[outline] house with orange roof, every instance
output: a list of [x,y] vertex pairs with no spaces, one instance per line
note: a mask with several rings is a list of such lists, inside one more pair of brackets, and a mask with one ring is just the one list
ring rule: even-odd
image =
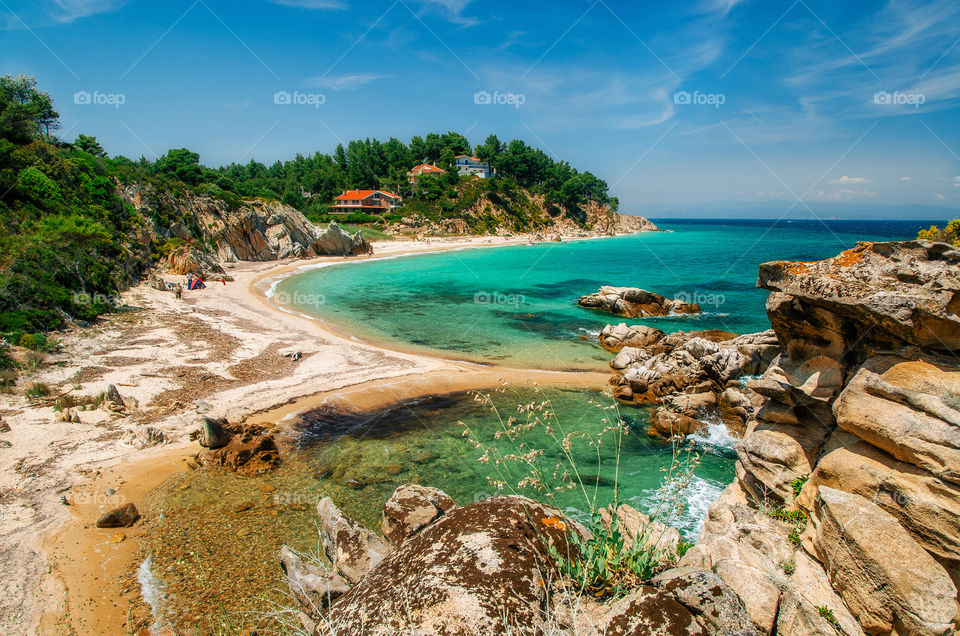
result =
[[490,178],[494,173],[491,164],[473,156],[463,154],[455,157],[455,166],[460,176],[473,175],[482,178]]
[[441,175],[446,173],[446,171],[432,164],[423,163],[408,171],[407,175],[409,183],[415,183],[418,177],[424,174]]
[[335,202],[332,207],[334,213],[350,213],[359,212],[368,213],[387,212],[399,208],[402,201],[401,196],[382,190],[363,190],[356,189],[346,191],[335,198]]

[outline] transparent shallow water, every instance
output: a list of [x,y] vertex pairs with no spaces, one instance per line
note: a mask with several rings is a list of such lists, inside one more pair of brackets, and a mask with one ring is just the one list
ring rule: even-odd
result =
[[913,238],[923,222],[715,221],[686,222],[664,221],[660,226],[675,231],[584,241],[471,250],[386,259],[315,269],[281,282],[274,291],[301,312],[323,319],[356,336],[512,366],[561,369],[604,367],[610,356],[595,343],[601,327],[619,318],[576,306],[575,299],[606,284],[641,287],[671,298],[681,297],[701,304],[704,315],[633,320],[669,331],[716,328],[743,334],[769,328],[763,306],[768,292],[756,288],[758,264],[773,260],[811,260],[829,257],[862,241]]

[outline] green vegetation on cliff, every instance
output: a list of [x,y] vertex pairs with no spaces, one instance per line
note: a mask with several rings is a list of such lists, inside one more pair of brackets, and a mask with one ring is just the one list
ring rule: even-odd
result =
[[942,242],[948,243],[956,246],[960,246],[960,219],[953,219],[942,229],[937,226],[932,226],[928,229],[922,230],[918,233],[918,239]]

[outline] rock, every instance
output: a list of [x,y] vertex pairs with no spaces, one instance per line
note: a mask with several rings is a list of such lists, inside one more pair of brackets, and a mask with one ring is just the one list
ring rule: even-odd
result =
[[668,593],[688,609],[707,629],[707,633],[729,636],[757,636],[758,633],[740,597],[718,576],[712,572],[685,567],[668,570],[660,574],[650,583]]
[[666,438],[677,436],[683,437],[701,431],[707,427],[701,420],[671,411],[661,406],[650,417],[648,433]]
[[146,448],[164,443],[166,442],[166,436],[161,430],[151,426],[139,426],[139,427],[128,429],[124,436],[124,441],[129,444],[137,448]]
[[861,496],[871,501],[896,518],[918,543],[922,546],[950,572],[956,585],[960,580],[956,573],[960,571],[960,487],[938,479],[929,473],[912,465],[897,461],[894,457],[853,435],[840,430],[831,435],[815,468],[796,502],[808,510],[812,510],[818,487],[826,486]]
[[631,347],[640,349],[658,343],[665,335],[663,331],[642,325],[627,326],[624,322],[617,325],[605,325],[598,338],[602,347],[614,352],[618,352],[624,347]]
[[[778,293],[770,319],[781,341],[791,341],[790,358],[810,357],[796,353],[818,351],[838,360],[844,355],[883,350],[898,350],[911,345],[939,351],[960,350],[960,317],[957,310],[960,303],[960,253],[943,245],[921,240],[883,243],[863,243],[832,258],[813,263],[778,261],[760,265],[758,286]],[[907,262],[915,274],[910,281],[901,280],[895,273]]]
[[346,233],[335,221],[331,221],[326,229],[319,236],[314,244],[314,248],[318,254],[344,256],[362,254],[369,254],[373,252],[372,246],[363,237],[359,230],[353,235]]
[[[797,550],[793,564],[794,572],[788,576],[782,584],[782,591],[777,618],[776,633],[780,636],[806,636],[810,634],[823,634],[834,635],[838,630],[843,634],[853,636],[863,636],[863,632],[855,616],[851,614],[841,598],[832,587],[829,579],[822,566],[802,551]],[[836,626],[821,614],[820,608],[827,608],[833,615]]]
[[946,401],[960,395],[960,371],[918,360],[910,362],[884,357],[869,359],[856,373],[836,402],[834,409],[839,427],[882,449],[897,459],[920,467],[941,480],[960,485],[960,410]]
[[12,447],[12,443],[10,441],[6,440],[0,440],[0,448],[10,448]]
[[645,585],[614,604],[601,624],[603,634],[611,636],[642,635],[646,636],[705,635],[710,633],[698,622],[690,610],[668,593],[650,586]]
[[349,591],[333,603],[329,616],[341,633],[363,633],[372,635],[404,633],[463,635],[505,633],[509,626],[519,625],[533,633],[542,622],[541,609],[547,601],[548,581],[544,579],[552,561],[545,545],[550,544],[562,550],[567,544],[566,528],[558,511],[521,497],[495,497],[452,510],[407,540]]
[[206,448],[213,449],[221,448],[227,445],[234,436],[226,419],[217,419],[206,417],[202,417],[200,423],[201,427],[198,439],[200,445]]
[[251,427],[234,434],[226,445],[219,448],[204,448],[195,456],[201,465],[220,467],[230,471],[245,474],[253,474],[270,470],[280,463],[279,450],[272,435],[263,432],[258,427]]
[[672,314],[689,314],[702,313],[698,305],[678,300],[670,300],[658,294],[638,288],[603,286],[597,292],[578,298],[577,303],[582,307],[599,309],[612,313],[629,317],[660,316]]
[[444,514],[455,508],[456,504],[450,497],[440,490],[412,484],[399,486],[384,505],[382,515],[382,532],[384,537],[396,546],[400,546],[405,541]]
[[121,396],[114,384],[109,384],[104,399],[110,404],[121,409],[126,407]]
[[128,503],[103,514],[96,520],[96,527],[104,528],[130,527],[141,517],[136,507],[133,503]]
[[726,489],[711,506],[699,540],[680,560],[679,566],[714,572],[741,598],[757,629],[764,634],[771,633],[776,623],[781,591],[789,581],[779,564],[794,561],[795,549],[787,538],[789,526],[775,521],[750,507],[748,499],[738,484],[734,483]]
[[0,420],[0,434],[10,432],[11,430],[10,424],[4,421]]
[[352,583],[357,583],[370,571],[374,568],[391,552],[391,548],[378,537],[354,521],[346,517],[335,505],[329,497],[324,497],[318,503],[317,509],[320,520],[320,532],[323,549],[336,570],[346,579]]
[[279,552],[279,563],[285,575],[290,593],[304,612],[313,619],[319,618],[324,610],[334,600],[349,590],[348,582],[315,560],[308,560],[288,546],[284,545]]
[[813,514],[805,536],[812,544],[818,559],[825,565],[833,585],[867,633],[905,633],[930,636],[952,634],[957,613],[957,590],[946,571],[922,547],[918,545],[894,518],[875,504],[860,496],[822,486],[818,490]]

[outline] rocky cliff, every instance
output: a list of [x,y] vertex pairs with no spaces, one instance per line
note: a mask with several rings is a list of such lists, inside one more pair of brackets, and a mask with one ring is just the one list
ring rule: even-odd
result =
[[[738,448],[737,479],[713,505],[697,546],[688,552],[681,564],[713,570],[740,594],[761,632],[783,634],[820,633],[883,634],[953,634],[958,623],[957,586],[960,579],[960,364],[956,354],[960,338],[960,252],[948,245],[924,242],[866,243],[818,263],[773,262],[760,266],[759,285],[772,291],[766,307],[782,351],[762,376],[746,386],[763,398]],[[822,622],[827,609],[835,621]]]
[[167,263],[173,273],[222,271],[219,266],[222,262],[279,260],[289,258],[306,258],[324,255],[346,255],[368,253],[373,249],[359,233],[349,235],[332,222],[323,233],[296,209],[278,202],[256,199],[246,200],[233,204],[209,196],[179,195],[169,192],[158,193],[147,185],[119,186],[119,194],[138,214],[152,221],[152,232],[158,243],[175,238],[182,242],[168,254]]

